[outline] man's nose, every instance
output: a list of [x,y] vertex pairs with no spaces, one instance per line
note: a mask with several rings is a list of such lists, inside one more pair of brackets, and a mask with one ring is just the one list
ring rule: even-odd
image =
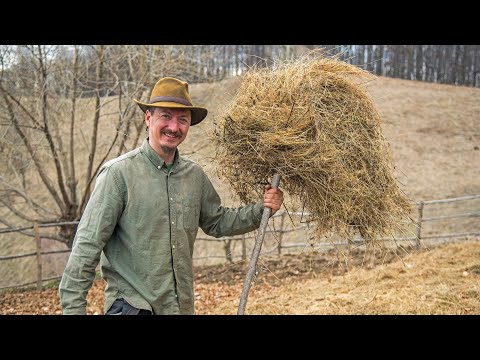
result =
[[168,129],[172,132],[177,132],[179,127],[178,124],[178,120],[176,118],[172,118],[171,121],[168,122]]

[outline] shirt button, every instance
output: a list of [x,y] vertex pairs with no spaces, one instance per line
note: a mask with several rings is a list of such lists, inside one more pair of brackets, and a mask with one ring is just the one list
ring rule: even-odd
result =
[[158,169],[161,169],[161,166],[157,166]]
[[175,294],[175,297],[178,298],[178,296],[179,295]]
[[172,220],[172,225],[174,225],[175,224]]
[[173,201],[173,198],[170,198],[171,201]]
[[172,245],[172,248],[175,249],[175,245]]

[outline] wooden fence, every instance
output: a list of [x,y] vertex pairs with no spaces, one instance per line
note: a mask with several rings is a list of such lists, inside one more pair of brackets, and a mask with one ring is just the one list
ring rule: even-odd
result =
[[[451,233],[435,235],[422,235],[422,223],[449,219],[480,216],[480,210],[476,211],[431,217],[423,217],[425,207],[435,204],[443,204],[476,199],[480,199],[480,195],[469,196],[437,200],[421,201],[416,203],[418,210],[418,216],[415,223],[416,233],[414,237],[403,237],[392,239],[381,239],[387,241],[414,241],[417,247],[421,247],[421,241],[426,239],[455,238],[460,238],[470,236],[480,236],[480,224],[474,231],[458,233]],[[44,255],[63,253],[71,252],[71,249],[48,251],[42,251],[42,240],[40,236],[39,228],[73,225],[79,224],[76,222],[68,222],[41,224],[35,223],[31,226],[12,228],[6,228],[0,229],[0,234],[16,232],[22,232],[33,229],[36,246],[36,251],[34,252],[5,256],[0,256],[0,261],[6,261],[19,258],[35,256],[37,264],[36,281],[20,284],[11,285],[0,287],[0,290],[4,289],[35,285],[37,290],[41,290],[45,281],[57,280],[61,278],[61,275],[47,278],[43,278],[42,273],[42,260]],[[288,216],[306,216],[309,214],[291,212],[279,211],[271,218],[280,218],[280,225],[278,229],[271,230],[267,230],[266,233],[275,233],[277,244],[275,248],[262,251],[262,255],[275,252],[281,255],[282,249],[311,247],[318,248],[323,246],[340,245],[347,244],[347,241],[329,242],[321,242],[315,245],[306,243],[283,243],[284,234],[298,231],[305,230],[307,224],[303,223],[298,227],[290,229],[284,229],[285,222]],[[205,237],[200,236],[195,240],[200,241],[222,242],[224,247],[225,252],[225,256],[213,256],[195,257],[192,259],[197,260],[211,258],[220,258],[224,259],[228,262],[233,262],[233,259],[239,257],[246,261],[247,255],[247,239],[255,239],[254,233],[250,233],[239,236],[221,238]],[[234,241],[241,241],[241,255],[232,255],[231,246]]]

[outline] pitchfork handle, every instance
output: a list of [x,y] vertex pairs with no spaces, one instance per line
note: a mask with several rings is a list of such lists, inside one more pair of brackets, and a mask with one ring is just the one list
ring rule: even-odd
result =
[[[252,279],[255,272],[257,263],[261,249],[265,233],[267,227],[268,221],[271,215],[272,209],[268,207],[264,207],[263,213],[261,221],[256,239],[255,244],[250,261],[248,270],[239,304],[238,315],[244,315],[245,308]],[[280,174],[275,174],[272,179],[271,186],[273,188],[278,188],[280,180]]]

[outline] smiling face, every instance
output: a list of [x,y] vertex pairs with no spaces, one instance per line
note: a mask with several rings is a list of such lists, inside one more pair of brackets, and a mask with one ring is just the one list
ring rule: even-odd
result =
[[187,109],[169,108],[154,108],[145,111],[145,122],[149,129],[149,143],[154,150],[164,159],[167,164],[172,163],[174,158],[176,148],[184,141],[188,132],[191,122],[191,111]]

